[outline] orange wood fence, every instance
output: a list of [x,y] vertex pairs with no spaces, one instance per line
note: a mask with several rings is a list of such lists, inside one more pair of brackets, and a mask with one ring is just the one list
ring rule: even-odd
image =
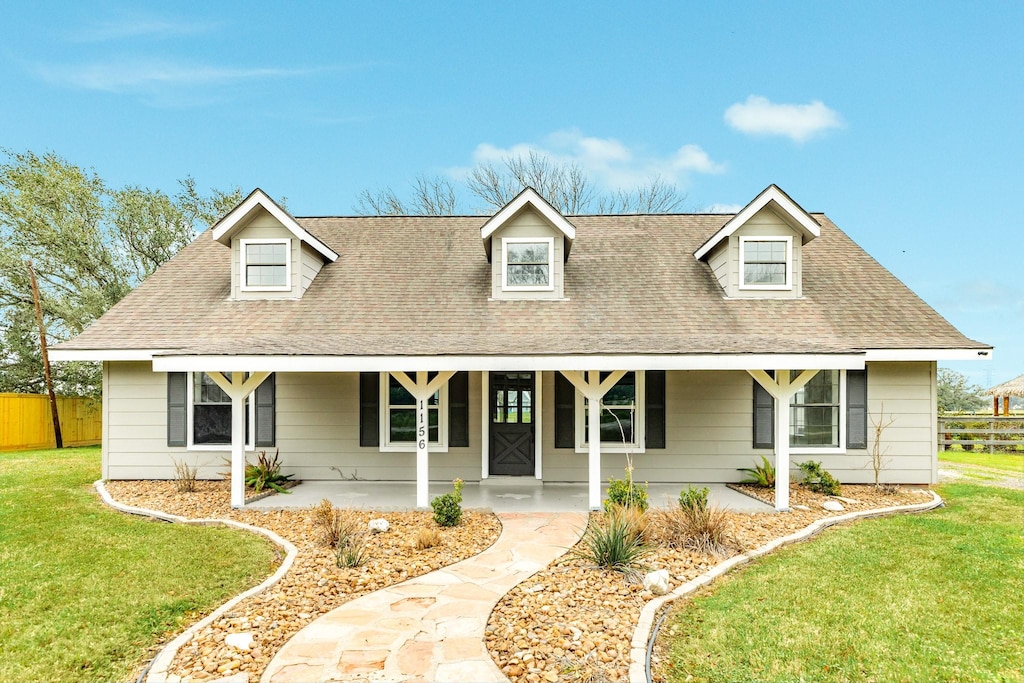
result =
[[[43,395],[0,393],[0,451],[54,448],[55,444],[52,420],[48,397]],[[101,400],[97,398],[67,397],[58,396],[57,401],[64,446],[82,446],[100,443],[102,431]]]

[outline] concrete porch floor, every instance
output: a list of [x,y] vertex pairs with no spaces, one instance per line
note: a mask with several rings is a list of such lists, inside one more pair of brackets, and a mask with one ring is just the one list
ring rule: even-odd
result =
[[[577,512],[587,510],[587,483],[545,483],[532,478],[492,478],[479,482],[466,482],[463,492],[463,506],[468,509],[489,509],[496,513],[511,512]],[[414,509],[416,482],[322,481],[309,481],[292,488],[289,495],[276,494],[248,504],[246,508],[266,510],[310,507],[325,498],[341,508],[361,508],[389,511]],[[731,489],[722,483],[693,484],[710,488],[710,502],[737,512],[773,512],[774,508]],[[675,505],[680,491],[687,483],[649,484],[649,499],[652,506]],[[451,482],[430,482],[429,495],[431,499],[452,490]],[[607,488],[603,486],[602,493],[604,499]]]

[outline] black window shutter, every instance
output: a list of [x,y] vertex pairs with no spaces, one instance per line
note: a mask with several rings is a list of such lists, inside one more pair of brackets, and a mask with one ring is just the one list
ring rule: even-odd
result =
[[360,446],[379,446],[379,419],[380,383],[379,372],[361,372],[359,378],[359,408]]
[[186,447],[187,417],[187,389],[186,372],[172,372],[167,374],[167,445],[173,447]]
[[554,411],[554,435],[556,448],[575,448],[575,386],[560,372],[555,372]]
[[753,383],[753,448],[774,448],[774,399],[771,395],[756,379],[752,379]]
[[449,432],[448,437],[449,447],[469,447],[469,372],[461,371],[452,376],[448,383]]
[[856,449],[867,449],[867,370],[847,370],[847,448]]
[[666,372],[662,370],[647,370],[645,374],[645,391],[646,413],[645,418],[646,430],[645,447],[649,448],[662,449],[666,448],[666,401],[665,397],[666,379]]
[[274,446],[276,441],[276,391],[275,374],[270,374],[255,390],[255,396],[256,446]]

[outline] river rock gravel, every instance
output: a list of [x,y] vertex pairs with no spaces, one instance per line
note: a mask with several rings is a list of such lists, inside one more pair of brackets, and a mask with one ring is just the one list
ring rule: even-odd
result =
[[[252,682],[258,681],[270,659],[293,634],[320,616],[351,599],[462,560],[479,553],[494,543],[501,531],[501,524],[492,513],[466,510],[458,527],[437,527],[429,511],[388,512],[351,510],[361,529],[367,529],[369,519],[387,519],[389,530],[381,533],[368,533],[365,537],[371,557],[362,568],[337,568],[333,550],[318,544],[309,509],[264,511],[231,509],[228,484],[220,481],[199,481],[195,493],[175,493],[173,481],[107,481],[107,490],[117,502],[187,517],[231,519],[273,531],[294,544],[299,552],[290,570],[276,586],[246,600],[202,630],[180,649],[169,671],[185,680],[204,681],[244,672]],[[441,534],[441,544],[425,550],[415,550],[416,537],[422,528],[438,528]],[[251,649],[241,650],[226,644],[226,636],[233,633],[252,634]]]

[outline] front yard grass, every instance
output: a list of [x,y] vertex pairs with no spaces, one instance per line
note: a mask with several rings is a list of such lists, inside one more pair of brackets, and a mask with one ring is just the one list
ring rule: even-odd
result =
[[100,450],[91,448],[0,453],[0,681],[126,681],[152,653],[153,647],[232,596],[266,578],[279,561],[274,547],[261,537],[228,528],[175,525],[125,515],[104,507],[90,484],[100,476]]
[[1022,536],[1024,493],[970,484],[949,484],[938,489],[948,507],[930,512],[866,521],[827,531],[820,538],[778,552],[725,579],[720,585],[679,607],[664,623],[659,640],[662,650],[661,675],[667,681],[1017,681],[1024,680],[1024,601],[1024,540]]
[[1024,453],[1017,452],[1003,453],[992,453],[977,451],[939,451],[938,460],[962,464],[986,467],[1020,474],[1024,473]]

